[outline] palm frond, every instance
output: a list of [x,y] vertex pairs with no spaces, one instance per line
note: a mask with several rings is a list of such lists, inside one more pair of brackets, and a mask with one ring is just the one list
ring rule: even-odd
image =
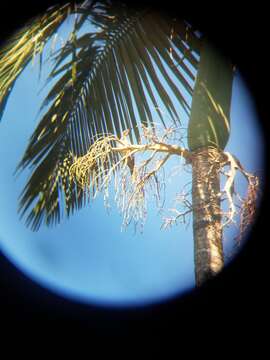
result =
[[9,95],[17,78],[22,71],[31,59],[38,54],[42,53],[44,45],[52,35],[59,27],[71,11],[71,6],[67,4],[61,7],[54,7],[49,10],[41,17],[36,18],[23,28],[12,36],[12,37],[0,51],[0,119],[2,115]]
[[[165,19],[161,15],[148,10],[127,10],[125,6],[109,6],[101,8],[98,4],[87,11],[92,22],[101,30],[79,36],[76,27],[64,47],[55,55],[55,64],[50,77],[57,80],[45,98],[43,106],[48,108],[31,137],[29,144],[17,169],[33,166],[34,170],[22,194],[20,201],[20,209],[22,216],[35,204],[27,218],[27,223],[36,231],[43,221],[49,225],[60,221],[64,208],[67,216],[85,204],[88,198],[86,194],[79,190],[67,171],[74,157],[81,156],[85,154],[98,136],[112,133],[120,137],[124,129],[130,129],[130,142],[140,142],[139,123],[154,127],[153,115],[156,111],[165,127],[169,117],[175,124],[180,122],[178,111],[166,89],[168,86],[184,110],[189,114],[190,108],[181,89],[174,82],[179,81],[185,92],[192,96],[192,84],[194,76],[190,68],[199,65],[194,52],[199,52],[200,40],[186,24],[172,36],[172,22]],[[159,102],[168,113],[165,117],[158,107]],[[176,80],[172,80],[172,73]]]

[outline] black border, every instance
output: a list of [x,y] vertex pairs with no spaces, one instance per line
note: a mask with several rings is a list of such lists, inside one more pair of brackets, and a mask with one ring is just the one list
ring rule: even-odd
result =
[[[193,338],[200,333],[211,338],[217,336],[216,332],[230,327],[230,337],[255,335],[252,323],[259,324],[265,314],[265,295],[267,284],[267,264],[265,260],[267,239],[266,221],[269,192],[265,185],[260,214],[249,240],[241,253],[219,277],[208,283],[205,287],[179,298],[153,306],[123,310],[101,308],[79,304],[57,296],[41,287],[16,270],[4,256],[0,253],[0,315],[2,326],[18,331],[22,335],[26,329],[39,332],[49,329],[51,333],[63,334],[73,329],[86,331],[90,336],[106,337],[132,337],[136,334],[155,339],[174,338],[184,334]],[[196,24],[200,30],[208,35],[239,67],[255,99],[256,105],[267,145],[269,111],[268,104],[269,73],[267,52],[268,42],[268,22],[266,5],[246,3],[240,4],[238,9],[235,3],[229,1],[193,3],[189,5],[167,0],[162,3],[152,3],[162,11],[169,12],[187,18],[192,24]],[[0,32],[2,41],[26,21],[55,3],[65,3],[62,1],[28,0],[24,2],[6,2],[1,5],[1,13]],[[268,162],[268,147],[266,146],[265,156],[266,182],[269,177]],[[132,1],[131,5],[139,5],[140,1]]]

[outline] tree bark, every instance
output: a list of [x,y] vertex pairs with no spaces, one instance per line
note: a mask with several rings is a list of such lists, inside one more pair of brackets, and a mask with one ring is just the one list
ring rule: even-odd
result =
[[221,208],[220,207],[220,177],[219,173],[221,158],[221,154],[217,148],[209,147],[203,147],[192,152],[192,191],[193,213],[194,256],[195,264],[195,278],[196,286],[199,286],[207,280],[217,274],[222,268],[224,264],[224,259],[222,241]]

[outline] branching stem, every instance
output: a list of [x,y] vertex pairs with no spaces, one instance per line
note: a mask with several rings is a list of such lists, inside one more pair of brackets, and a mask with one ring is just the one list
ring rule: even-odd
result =
[[[163,131],[162,136],[157,136],[156,131],[144,126],[141,131],[146,143],[132,144],[128,141],[129,129],[125,130],[120,139],[114,135],[102,135],[96,138],[88,153],[81,157],[77,158],[70,168],[70,175],[75,178],[79,186],[83,189],[87,188],[92,190],[93,198],[99,192],[104,191],[104,200],[106,204],[109,196],[108,191],[110,182],[114,177],[115,191],[115,199],[124,217],[123,223],[125,227],[133,220],[142,224],[146,215],[146,195],[154,189],[156,199],[160,200],[160,184],[164,183],[159,177],[164,165],[172,155],[180,156],[186,160],[186,165],[193,163],[197,153],[189,151],[183,147],[168,142],[173,141],[172,136],[176,130],[170,128]],[[204,205],[204,209],[212,209],[212,203],[225,201],[228,210],[220,213],[221,218],[223,218],[222,228],[236,223],[236,218],[240,213],[240,232],[241,236],[254,217],[258,186],[259,182],[258,177],[247,172],[236,157],[229,153],[216,149],[210,151],[211,165],[208,169],[203,181],[209,184],[209,199]],[[194,211],[191,200],[191,191],[182,191],[175,199],[182,209],[170,209],[176,216],[164,219],[163,229],[179,222],[186,223],[186,216]],[[235,190],[235,179],[238,171],[243,174],[248,183],[248,192],[246,197],[242,198]],[[226,176],[224,188],[215,194],[210,193],[212,174],[214,170],[219,174]],[[230,167],[228,171],[223,171],[226,166]]]

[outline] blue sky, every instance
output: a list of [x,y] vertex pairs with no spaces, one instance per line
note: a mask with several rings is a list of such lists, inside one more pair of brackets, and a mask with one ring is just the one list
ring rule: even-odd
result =
[[[147,219],[143,233],[135,233],[132,226],[121,232],[122,217],[113,205],[109,215],[104,207],[102,196],[98,197],[95,202],[76,213],[71,218],[52,228],[43,227],[37,232],[31,232],[19,218],[17,211],[18,197],[25,184],[27,175],[31,173],[26,171],[15,179],[13,174],[25,148],[28,140],[38,120],[37,113],[45,92],[37,93],[43,83],[38,81],[38,67],[29,65],[18,79],[8,102],[0,127],[0,157],[2,161],[0,181],[0,248],[5,256],[21,271],[35,281],[56,293],[77,300],[102,305],[126,306],[147,304],[175,296],[194,287],[194,272],[192,226],[186,227],[180,224],[166,230],[160,230],[162,220],[155,207],[150,204]],[[234,80],[231,110],[231,136],[226,149],[236,155],[248,171],[262,171],[262,139],[254,105],[241,76],[237,72]],[[175,194],[191,177],[183,172],[181,178],[176,177],[167,182],[166,192],[167,206],[171,207]],[[224,243],[226,253],[230,252],[234,230],[226,231]],[[176,159],[169,162],[166,171],[178,164]],[[45,69],[43,76],[45,78],[48,69]],[[239,186],[244,186],[240,181]]]

